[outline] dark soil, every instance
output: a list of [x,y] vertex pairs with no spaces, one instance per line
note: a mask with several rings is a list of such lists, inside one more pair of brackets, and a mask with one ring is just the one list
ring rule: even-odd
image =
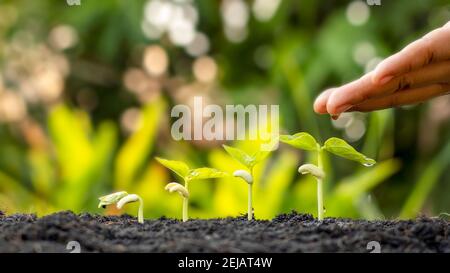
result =
[[76,215],[70,212],[62,212],[41,218],[31,215],[18,214],[7,216],[0,212],[0,252],[69,252],[65,247],[70,240],[80,242],[82,252],[369,252],[366,245],[371,241],[380,242],[381,252],[450,252],[450,222],[436,218],[421,218],[405,221],[371,221],[327,218],[320,223],[310,215],[292,213],[279,215],[271,221],[247,221],[245,217],[205,220],[190,220],[185,223],[173,219],[161,218],[157,220],[146,220],[144,224],[138,224],[135,218],[128,216],[102,216],[87,214]]

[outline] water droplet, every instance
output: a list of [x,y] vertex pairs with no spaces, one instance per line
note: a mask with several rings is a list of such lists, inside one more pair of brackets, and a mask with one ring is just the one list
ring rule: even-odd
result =
[[374,163],[363,163],[363,166],[368,167],[370,167],[374,165]]

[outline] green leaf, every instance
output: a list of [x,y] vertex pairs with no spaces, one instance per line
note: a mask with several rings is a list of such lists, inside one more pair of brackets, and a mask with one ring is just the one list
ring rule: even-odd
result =
[[372,159],[367,157],[361,153],[357,152],[354,148],[345,141],[341,139],[333,137],[327,140],[324,145],[323,148],[329,152],[341,157],[351,160],[356,161],[366,166],[370,166],[375,165],[376,161]]
[[223,145],[224,148],[229,155],[236,160],[245,166],[250,169],[251,167],[255,165],[255,158],[249,155],[243,151],[239,149],[225,145]]
[[255,165],[264,160],[270,153],[270,151],[259,151],[252,155],[253,161],[253,165]]
[[303,132],[292,135],[281,135],[280,137],[280,141],[284,143],[288,144],[299,149],[301,149],[311,151],[317,151],[318,149],[318,144],[314,137],[307,133]]
[[156,160],[160,163],[167,168],[171,170],[184,179],[188,176],[190,171],[188,165],[183,162],[179,161],[163,159],[163,158],[156,157]]
[[189,174],[187,175],[186,180],[190,181],[193,180],[208,179],[225,177],[229,175],[228,174],[222,171],[212,168],[202,167],[204,168],[200,168],[189,170]]

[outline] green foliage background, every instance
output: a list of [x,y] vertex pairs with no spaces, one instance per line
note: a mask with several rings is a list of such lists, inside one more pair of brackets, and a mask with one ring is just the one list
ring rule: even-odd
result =
[[[164,191],[164,184],[178,179],[154,160],[154,156],[182,160],[194,167],[209,166],[231,173],[241,166],[227,155],[219,142],[176,142],[170,136],[170,108],[179,101],[180,88],[186,87],[189,98],[198,90],[215,103],[254,104],[280,104],[282,128],[283,133],[306,131],[323,141],[332,136],[343,137],[345,132],[334,127],[329,117],[313,114],[312,106],[313,99],[325,88],[351,81],[364,73],[364,68],[354,60],[355,46],[362,41],[372,44],[377,56],[384,57],[399,50],[408,43],[450,20],[450,7],[447,0],[413,1],[405,0],[383,1],[381,6],[371,7],[369,20],[360,27],[350,24],[346,14],[350,1],[282,0],[273,17],[268,22],[260,22],[250,13],[245,41],[233,43],[224,35],[221,11],[222,1],[203,0],[189,1],[198,11],[197,29],[207,35],[211,46],[208,55],[217,63],[218,71],[216,79],[209,83],[199,83],[191,68],[196,58],[188,55],[183,48],[172,44],[166,34],[159,39],[147,39],[141,28],[146,1],[142,0],[81,0],[81,6],[68,6],[65,1],[2,0],[0,7],[0,112],[18,109],[1,95],[6,92],[16,94],[25,105],[26,113],[16,120],[4,120],[0,125],[0,209],[9,212],[34,212],[41,215],[60,210],[102,212],[96,208],[98,196],[114,191],[123,190],[141,195],[145,201],[145,217],[181,217],[181,199]],[[351,144],[380,163],[370,169],[332,156],[326,158],[327,177],[325,198],[326,216],[359,217],[369,218],[414,217],[420,213],[435,215],[450,209],[450,114],[445,111],[450,105],[448,96],[414,107],[385,110],[359,116],[367,129],[364,136]],[[315,184],[313,178],[300,176],[295,170],[302,163],[313,159],[307,154],[282,145],[279,150],[255,168],[255,218],[270,218],[279,213],[294,210],[316,214]],[[232,178],[222,178],[214,181],[200,181],[191,183],[191,217],[220,217],[246,213],[246,185]],[[141,99],[124,84],[124,76],[131,68],[142,69],[143,52],[149,45],[158,45],[165,50],[169,61],[168,71],[161,77],[147,76],[155,86],[149,99]],[[35,101],[28,99],[25,86],[35,78],[42,64],[57,63],[62,60],[67,63],[68,73],[63,73],[63,86],[61,95],[51,100],[39,99]],[[63,50],[53,49],[48,37],[52,30],[58,25],[67,25],[76,31],[78,42],[73,46]],[[123,128],[123,114],[130,109],[139,115],[139,121],[132,131]],[[250,142],[227,143],[249,151],[255,150],[258,145]],[[42,48],[53,58],[36,56],[26,59],[30,52],[41,52]],[[10,48],[16,48],[19,54],[12,54]],[[250,7],[254,1],[245,1]]]

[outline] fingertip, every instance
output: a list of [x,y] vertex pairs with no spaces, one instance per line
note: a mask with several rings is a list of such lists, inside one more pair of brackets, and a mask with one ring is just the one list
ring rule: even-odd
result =
[[335,96],[331,96],[331,94],[326,104],[326,108],[328,113],[331,115],[335,115],[340,114],[337,111],[336,101]]
[[326,100],[322,99],[316,99],[313,106],[314,111],[319,114],[325,114],[327,113],[326,106]]
[[320,104],[319,105],[316,101],[313,106],[314,113],[315,111],[318,114],[325,114],[326,112],[326,107],[323,106],[325,105]]
[[346,102],[341,100],[343,99],[339,99],[339,95],[338,92],[335,92],[331,94],[330,95],[327,101],[326,107],[327,111],[330,115],[335,116],[340,115],[341,113],[346,111],[352,107],[352,105],[351,104]]
[[326,107],[328,99],[333,90],[334,89],[329,89],[324,91],[323,91],[316,99],[313,106],[315,112],[319,114],[325,114],[327,113],[327,109]]

